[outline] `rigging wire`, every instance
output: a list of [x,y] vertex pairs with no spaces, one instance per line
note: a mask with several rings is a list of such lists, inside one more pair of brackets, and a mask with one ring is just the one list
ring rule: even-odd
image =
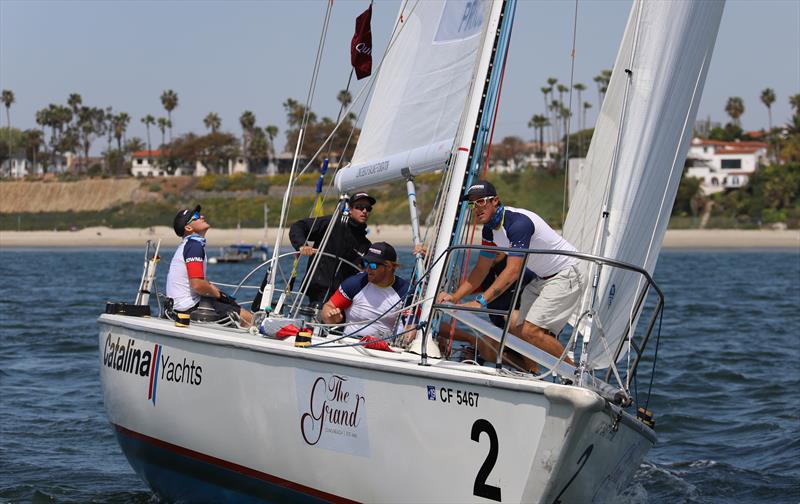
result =
[[561,227],[563,231],[567,210],[567,193],[569,182],[569,155],[572,109],[572,102],[574,87],[574,74],[576,55],[576,44],[577,28],[579,0],[575,0],[575,7],[573,21],[573,31],[571,56],[570,79],[570,85],[568,107],[569,113],[567,117],[565,150],[564,155],[564,184],[562,202]]

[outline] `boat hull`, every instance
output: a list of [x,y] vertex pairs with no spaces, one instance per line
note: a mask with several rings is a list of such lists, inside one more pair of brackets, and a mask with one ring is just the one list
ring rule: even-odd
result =
[[269,340],[239,331],[199,326],[177,328],[167,321],[102,314],[99,335],[102,385],[107,412],[120,444],[131,465],[156,493],[170,500],[194,501],[471,502],[605,502],[622,490],[656,438],[650,430],[588,390],[538,381],[498,376],[488,369],[438,361],[432,366],[418,366],[418,357],[352,348],[326,349],[295,348],[290,341]]

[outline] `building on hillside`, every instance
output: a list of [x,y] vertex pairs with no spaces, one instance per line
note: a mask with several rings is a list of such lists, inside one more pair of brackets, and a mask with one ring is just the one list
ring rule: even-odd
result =
[[[178,167],[172,173],[166,168],[158,163],[158,159],[162,156],[162,151],[158,150],[145,151],[136,151],[132,156],[132,165],[131,172],[134,177],[173,176],[206,176],[211,171],[201,161],[197,161],[192,165]],[[251,173],[273,175],[279,171],[274,161],[256,166],[251,166],[248,160],[243,155],[227,160],[227,166],[223,169],[222,174],[230,175],[240,173]],[[291,158],[288,164],[287,173],[291,168]]]
[[[290,173],[291,171],[294,160],[294,152],[281,152],[275,156],[274,160],[277,173]],[[302,169],[308,162],[308,158],[302,155],[298,156],[298,171]]]
[[66,155],[67,169],[68,171],[74,173],[88,173],[89,169],[94,166],[99,166],[102,170],[106,170],[106,159],[102,156],[94,156],[84,157],[69,153]]
[[[510,172],[515,172],[529,166],[538,168],[550,166],[554,161],[560,151],[561,147],[560,143],[545,143],[541,149],[538,141],[534,141],[524,144],[524,150],[525,154],[516,157],[504,151],[504,144],[493,144],[491,148],[489,169],[493,171],[501,173]],[[541,152],[544,157],[539,157]],[[498,156],[498,152],[503,153]]]
[[158,164],[158,160],[162,154],[161,150],[144,150],[133,152],[131,159],[131,174],[135,177],[142,177],[165,176],[169,174],[166,168]]
[[705,195],[713,194],[728,189],[736,189],[746,185],[750,178],[757,170],[760,165],[766,162],[768,144],[756,141],[740,141],[730,142],[693,138],[687,156],[687,176],[701,179],[701,187]]
[[15,178],[23,178],[29,176],[40,176],[46,173],[59,174],[67,172],[68,166],[66,157],[61,155],[50,156],[51,159],[45,162],[38,162],[34,163],[26,158],[23,154],[18,153],[3,162],[0,166],[0,177]]

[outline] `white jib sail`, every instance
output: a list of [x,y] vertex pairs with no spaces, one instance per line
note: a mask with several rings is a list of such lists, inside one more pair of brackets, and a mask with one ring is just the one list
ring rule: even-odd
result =
[[[634,3],[584,167],[564,227],[564,235],[579,251],[592,253],[638,265],[653,274],[674,201],[723,10],[724,1],[638,1]],[[633,305],[643,286],[640,275],[605,266],[600,276],[594,308],[605,334],[603,339],[595,330],[588,348],[589,366],[596,369],[608,367],[627,330],[632,332],[638,318]],[[592,290],[590,285],[584,298],[583,308],[591,306]],[[608,213],[607,222],[601,217],[605,209]],[[581,262],[588,274],[591,265]]]
[[483,33],[487,24],[490,2],[461,0],[407,0],[401,5],[400,16],[402,27],[391,42],[379,73],[351,164],[337,173],[335,186],[341,193],[402,178],[401,170],[408,167],[412,174],[444,168],[448,160],[474,74]]

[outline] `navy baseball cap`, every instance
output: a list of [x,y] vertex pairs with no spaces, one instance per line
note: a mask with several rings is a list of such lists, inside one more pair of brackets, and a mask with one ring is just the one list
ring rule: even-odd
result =
[[191,219],[194,214],[201,211],[201,206],[197,205],[193,210],[187,209],[183,209],[178,212],[175,217],[173,221],[173,227],[174,231],[178,237],[184,237],[184,229]]
[[463,202],[472,198],[495,197],[497,196],[497,191],[493,184],[485,180],[480,180],[468,187],[466,194],[461,198]]
[[378,242],[372,244],[362,258],[365,261],[380,263],[388,261],[392,262],[396,262],[397,256],[395,249],[389,244],[385,242]]
[[353,195],[350,199],[350,203],[351,205],[356,201],[361,199],[365,199],[369,201],[370,205],[375,205],[376,201],[376,199],[370,196],[368,193],[364,192],[358,192]]

